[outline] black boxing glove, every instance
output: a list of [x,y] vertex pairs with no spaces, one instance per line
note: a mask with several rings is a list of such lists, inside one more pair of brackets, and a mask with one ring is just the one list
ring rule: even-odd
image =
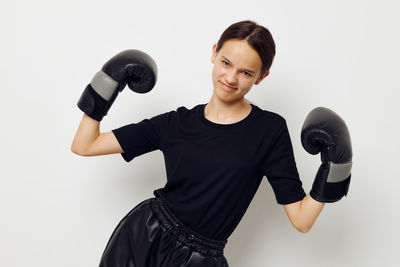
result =
[[301,141],[305,150],[311,154],[321,153],[321,159],[322,163],[316,175],[310,194],[312,198],[320,202],[328,203],[335,202],[347,195],[351,177],[352,159],[352,150],[350,136],[348,129],[343,119],[334,112],[324,107],[319,107],[312,110],[306,118],[303,125],[301,135]]
[[91,82],[87,85],[80,98],[77,104],[80,109],[86,114],[97,121],[101,121],[108,111],[118,95],[124,88],[127,83],[130,89],[138,93],[146,93],[154,88],[157,78],[157,68],[156,64],[152,58],[142,51],[132,49],[120,52],[105,63],[100,71],[96,73]]

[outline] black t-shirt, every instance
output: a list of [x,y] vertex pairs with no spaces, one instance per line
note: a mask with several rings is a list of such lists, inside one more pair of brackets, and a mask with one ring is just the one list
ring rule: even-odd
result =
[[228,238],[237,226],[242,218],[255,194],[264,175],[266,176],[273,189],[278,204],[289,204],[303,199],[305,195],[295,162],[292,145],[285,119],[276,113],[264,110],[253,104],[250,114],[240,121],[232,124],[219,124],[209,121],[204,115],[204,108],[206,104],[200,104],[190,109],[182,106],[174,110],[134,123],[112,130],[123,150],[122,157],[128,162],[138,156],[148,152],[160,149],[164,155],[167,177],[167,181],[165,186],[154,191],[154,195],[161,197],[180,220],[195,231],[207,237],[224,240]]

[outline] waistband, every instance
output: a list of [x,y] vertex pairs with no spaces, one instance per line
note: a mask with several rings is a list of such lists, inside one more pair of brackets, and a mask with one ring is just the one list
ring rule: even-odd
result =
[[205,237],[195,232],[178,220],[171,210],[165,204],[160,197],[150,198],[150,205],[152,210],[163,227],[172,232],[175,237],[182,243],[203,254],[208,255],[218,256],[223,255],[223,250],[228,240],[216,240]]

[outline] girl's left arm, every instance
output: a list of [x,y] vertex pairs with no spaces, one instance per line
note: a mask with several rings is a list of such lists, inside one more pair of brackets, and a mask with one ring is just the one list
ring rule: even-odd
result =
[[290,221],[295,228],[299,231],[303,233],[307,233],[311,228],[322,210],[325,204],[326,203],[315,201],[308,193],[304,198],[304,199],[294,203],[283,205],[286,213]]

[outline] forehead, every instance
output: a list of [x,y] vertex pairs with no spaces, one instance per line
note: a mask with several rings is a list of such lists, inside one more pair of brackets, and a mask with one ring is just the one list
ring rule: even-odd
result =
[[238,67],[251,69],[256,70],[261,67],[262,63],[260,58],[256,50],[248,44],[246,40],[231,39],[225,42],[220,50],[218,54],[222,57],[226,58],[231,61],[234,65],[238,65]]

